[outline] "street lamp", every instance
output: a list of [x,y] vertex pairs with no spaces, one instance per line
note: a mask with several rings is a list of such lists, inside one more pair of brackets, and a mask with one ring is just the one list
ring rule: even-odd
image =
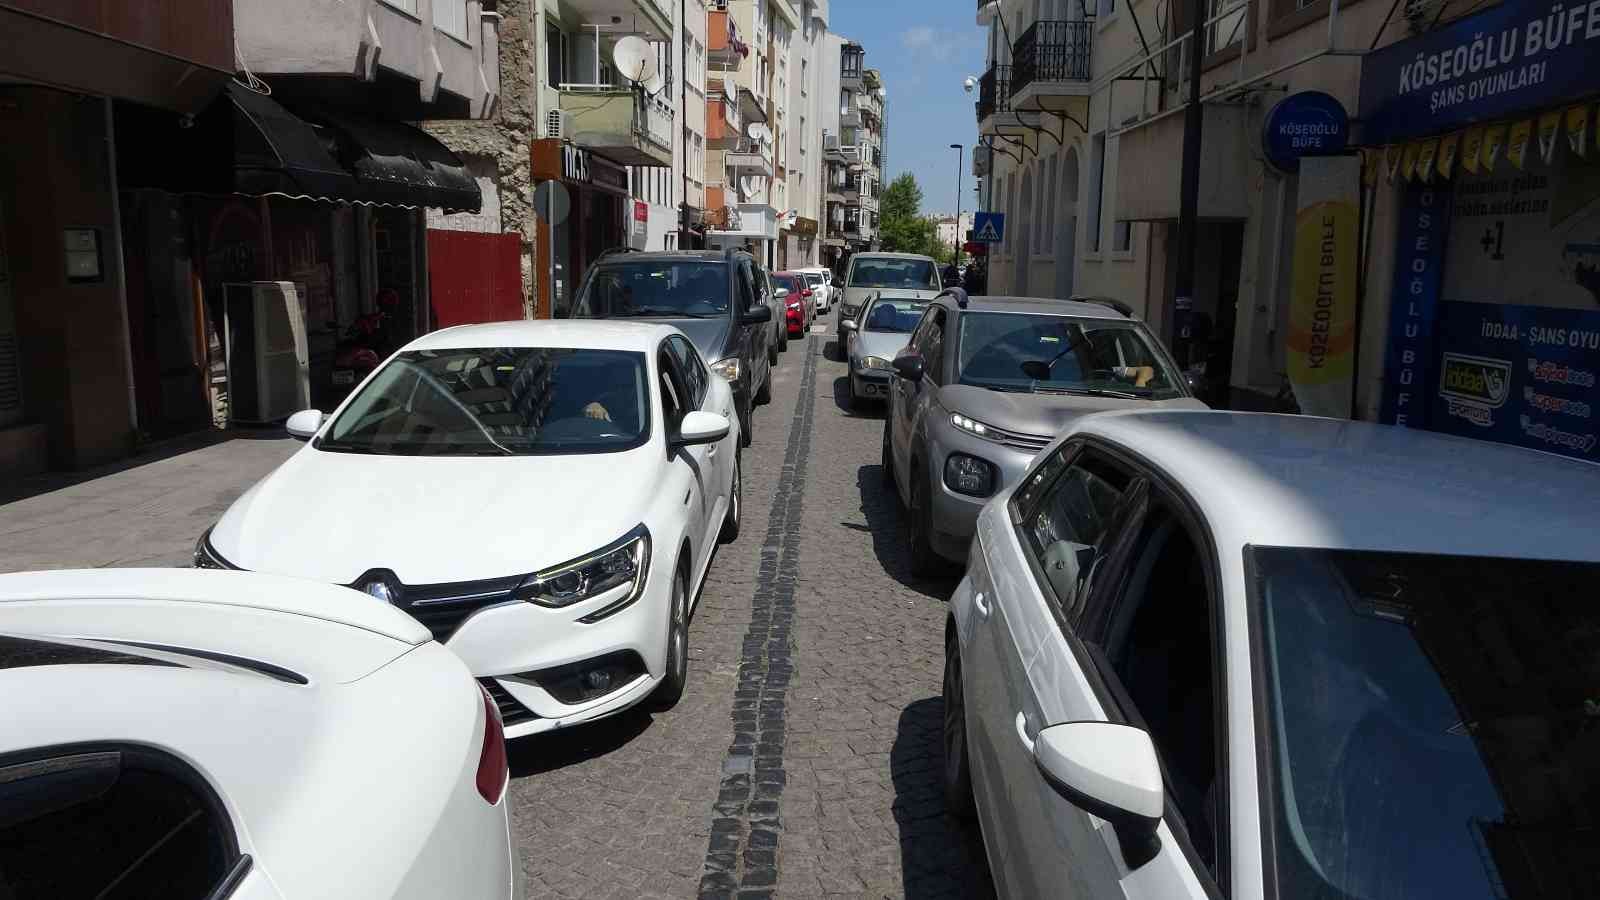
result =
[[964,146],[959,143],[953,143],[949,145],[951,149],[957,149],[958,153],[957,180],[954,238],[953,243],[954,265],[959,267],[961,255],[961,244],[962,236],[960,226],[962,174]]

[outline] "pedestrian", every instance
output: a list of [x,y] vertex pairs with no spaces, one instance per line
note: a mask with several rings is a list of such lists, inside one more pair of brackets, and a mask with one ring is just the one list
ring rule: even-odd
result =
[[976,259],[969,265],[964,279],[966,292],[970,295],[983,295],[987,293],[987,270],[981,259]]

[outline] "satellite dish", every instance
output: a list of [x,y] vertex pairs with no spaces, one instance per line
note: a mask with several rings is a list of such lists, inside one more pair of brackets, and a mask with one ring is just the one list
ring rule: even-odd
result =
[[665,84],[664,79],[658,68],[653,70],[642,86],[646,93],[653,96],[661,91]]
[[741,185],[742,193],[745,199],[753,198],[760,186],[760,179],[754,177],[746,176],[741,179]]
[[970,94],[978,87],[978,79],[973,76],[967,76],[963,82],[965,92]]
[[630,35],[618,40],[613,49],[613,62],[616,69],[624,78],[636,84],[645,81],[650,73],[657,69],[654,52],[649,43],[639,37]]

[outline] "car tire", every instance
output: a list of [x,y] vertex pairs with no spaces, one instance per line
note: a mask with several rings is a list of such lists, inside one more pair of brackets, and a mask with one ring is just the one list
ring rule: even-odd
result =
[[736,540],[740,532],[742,516],[742,457],[736,450],[728,510],[721,528],[719,538],[722,543],[731,543]]
[[680,566],[674,578],[672,598],[672,605],[669,611],[667,634],[667,651],[664,676],[651,695],[651,706],[658,711],[672,708],[681,698],[686,687],[688,659],[688,592],[686,578]]
[[898,495],[893,466],[893,457],[890,432],[893,417],[886,417],[883,431],[881,457],[881,473],[884,485],[895,493],[895,501],[898,506]]
[[931,512],[927,495],[926,477],[919,467],[913,467],[910,480],[910,501],[908,512],[909,561],[912,574],[921,577],[933,576],[940,571],[940,561],[931,544]]
[[738,414],[741,432],[740,439],[741,446],[748,447],[753,444],[753,400],[749,399],[747,394],[747,399],[739,405]]
[[846,405],[849,410],[856,411],[861,408],[861,397],[857,394],[853,378],[847,377],[847,398]]
[[772,397],[771,393],[772,385],[772,371],[770,367],[760,389],[755,395],[755,402],[763,405],[771,402]]
[[946,640],[943,685],[943,713],[941,778],[946,812],[960,820],[971,820],[976,814],[965,729],[964,688],[961,678],[961,665],[958,640],[953,633]]

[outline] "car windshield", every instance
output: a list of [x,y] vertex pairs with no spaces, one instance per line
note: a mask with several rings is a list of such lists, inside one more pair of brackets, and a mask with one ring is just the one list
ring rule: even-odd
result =
[[1600,606],[1594,597],[1600,564],[1271,548],[1247,550],[1263,666],[1268,735],[1264,765],[1272,788],[1264,798],[1276,845],[1277,896],[1300,898],[1452,898],[1600,897],[1596,801],[1600,791]]
[[809,286],[813,287],[813,288],[823,284],[823,280],[820,275],[807,273],[803,276]]
[[939,289],[938,274],[933,261],[924,259],[906,259],[883,257],[861,257],[856,259],[850,271],[848,287],[856,288],[863,287],[933,290]]
[[801,279],[796,276],[788,274],[772,274],[772,280],[776,287],[781,287],[789,290],[793,296],[794,295],[793,299],[798,299],[799,291],[806,286]]
[[316,444],[317,449],[333,452],[441,456],[514,455],[617,451],[641,445],[648,436],[649,422],[645,357],[639,353],[605,350],[537,348],[480,348],[404,352],[387,364],[351,400]]
[[1081,393],[1160,400],[1184,396],[1179,379],[1165,358],[1154,350],[1145,332],[1133,322],[1007,312],[968,312],[960,318],[959,355],[959,383],[1010,391]]
[[631,260],[623,259],[596,266],[584,284],[573,313],[574,318],[648,317],[683,318],[713,318],[727,315],[730,307],[726,264],[716,261],[690,260]]
[[879,299],[870,304],[864,312],[861,327],[863,331],[908,333],[914,330],[921,318],[927,306],[926,302],[904,299],[893,298],[889,299]]

